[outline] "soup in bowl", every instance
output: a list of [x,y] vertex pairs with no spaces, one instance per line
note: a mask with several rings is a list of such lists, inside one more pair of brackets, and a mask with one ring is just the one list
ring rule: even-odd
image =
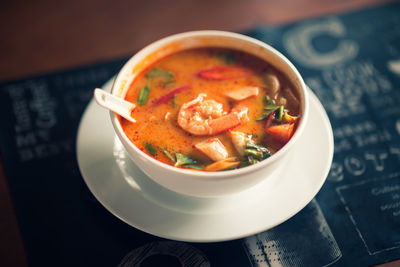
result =
[[280,53],[266,44],[255,39],[235,33],[216,31],[197,31],[174,35],[158,41],[146,47],[131,58],[120,71],[113,85],[112,94],[136,105],[131,114],[135,122],[129,121],[111,112],[111,120],[117,134],[132,160],[146,175],[159,184],[171,190],[184,194],[195,196],[219,196],[242,191],[265,179],[279,167],[284,168],[285,156],[295,144],[303,131],[308,112],[308,97],[305,84],[295,67]]

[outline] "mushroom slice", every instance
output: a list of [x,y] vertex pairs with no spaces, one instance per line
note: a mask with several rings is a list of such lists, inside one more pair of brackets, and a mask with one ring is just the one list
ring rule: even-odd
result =
[[195,145],[195,148],[202,152],[212,160],[214,161],[218,161],[226,159],[228,157],[228,153],[225,147],[222,143],[218,138],[209,138]]
[[236,101],[240,101],[248,98],[253,96],[257,96],[259,93],[259,87],[249,86],[247,86],[242,88],[227,92],[226,95],[227,96],[232,99]]
[[230,131],[229,133],[233,144],[238,153],[242,156],[244,155],[244,151],[246,147],[247,141],[249,140],[248,136],[244,133],[236,131]]
[[217,171],[229,169],[238,166],[240,163],[240,161],[236,161],[238,160],[234,157],[231,157],[218,161],[206,166],[203,170],[206,171]]
[[269,73],[265,76],[265,83],[266,83],[269,94],[269,95],[274,96],[277,94],[281,86],[278,78],[275,74]]
[[284,121],[290,123],[296,122],[297,120],[298,118],[299,120],[299,116],[292,116],[289,114],[288,113],[286,110],[283,116]]
[[299,100],[294,94],[290,88],[284,88],[284,90],[283,90],[286,97],[289,103],[293,103],[291,104],[297,108],[301,105],[300,104]]

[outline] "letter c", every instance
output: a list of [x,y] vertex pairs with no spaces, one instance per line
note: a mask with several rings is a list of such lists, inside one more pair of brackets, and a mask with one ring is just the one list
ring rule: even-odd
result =
[[351,40],[340,40],[336,48],[330,51],[323,53],[316,50],[311,41],[316,37],[323,34],[332,36],[338,38],[343,38],[346,34],[346,30],[343,24],[336,18],[327,18],[329,19],[313,21],[309,23],[302,24],[288,31],[283,38],[283,45],[291,56],[297,61],[307,67],[314,68],[328,67],[337,64],[343,63],[356,57],[359,49],[358,44]]

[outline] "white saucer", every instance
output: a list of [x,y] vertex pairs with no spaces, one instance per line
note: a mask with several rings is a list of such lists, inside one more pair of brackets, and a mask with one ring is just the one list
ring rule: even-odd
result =
[[[199,242],[223,241],[241,238],[267,230],[283,222],[293,216],[309,203],[320,189],[328,174],[333,159],[333,134],[329,120],[322,106],[314,94],[310,90],[310,111],[309,120],[303,135],[288,156],[287,168],[283,168],[261,183],[241,193],[225,197],[215,198],[198,198],[181,195],[160,186],[144,175],[130,159],[114,133],[110,118],[109,112],[98,106],[95,102],[91,101],[82,118],[78,133],[77,154],[80,170],[86,183],[99,202],[114,215],[133,227],[153,235],[175,240]],[[104,89],[109,91],[112,83],[104,84]]]

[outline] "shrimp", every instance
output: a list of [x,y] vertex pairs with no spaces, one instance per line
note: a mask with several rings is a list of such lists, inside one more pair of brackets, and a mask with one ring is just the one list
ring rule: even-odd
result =
[[189,133],[197,136],[214,135],[230,129],[240,124],[242,116],[243,116],[247,113],[247,109],[234,109],[229,113],[223,111],[223,105],[215,100],[203,100],[206,96],[206,94],[199,94],[197,98],[182,105],[179,111],[177,119],[178,125],[184,130]]

